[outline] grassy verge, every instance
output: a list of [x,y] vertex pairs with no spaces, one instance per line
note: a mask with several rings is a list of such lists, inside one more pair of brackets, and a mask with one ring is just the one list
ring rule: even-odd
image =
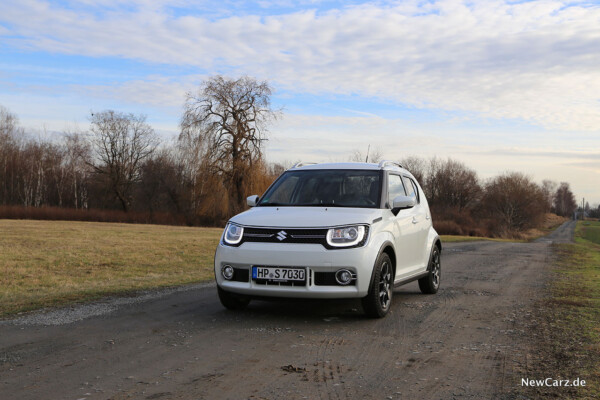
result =
[[583,223],[579,222],[576,229],[576,243],[555,245],[554,249],[558,257],[554,274],[550,283],[550,300],[540,305],[541,324],[534,329],[534,334],[540,338],[540,359],[536,362],[539,376],[567,379],[574,379],[578,377],[587,381],[587,386],[576,388],[551,388],[537,389],[537,396],[554,396],[558,394],[563,398],[591,399],[600,397],[600,234],[600,223]]
[[43,307],[99,298],[106,295],[159,287],[178,285],[209,280],[213,278],[212,265],[214,252],[222,230],[218,228],[202,228],[86,222],[14,220],[0,220],[0,316]]
[[529,242],[549,234],[569,219],[562,217],[547,212],[543,223],[540,227],[515,234],[515,237],[509,238],[497,238],[460,235],[440,235],[443,242],[463,242],[487,240],[506,242]]
[[520,239],[491,238],[487,237],[470,236],[454,235],[439,235],[443,243],[462,242],[481,241],[487,241],[510,242],[526,242],[526,240]]

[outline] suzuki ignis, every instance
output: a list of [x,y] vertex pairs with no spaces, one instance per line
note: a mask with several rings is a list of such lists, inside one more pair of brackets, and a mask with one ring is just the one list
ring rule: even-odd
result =
[[219,298],[227,309],[245,308],[253,297],[316,298],[361,298],[365,314],[374,317],[384,317],[390,309],[394,287],[417,280],[421,291],[428,294],[436,293],[440,285],[441,271],[441,240],[433,227],[428,203],[419,184],[411,173],[398,164],[386,160],[378,164],[360,163],[297,164],[282,174],[261,197],[255,195],[248,197],[247,202],[251,208],[229,220],[216,250],[214,268]]

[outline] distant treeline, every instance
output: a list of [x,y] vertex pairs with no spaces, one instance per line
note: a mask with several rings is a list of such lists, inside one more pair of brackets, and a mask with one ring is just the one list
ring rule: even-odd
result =
[[407,157],[401,162],[421,183],[430,205],[435,227],[440,232],[448,234],[495,237],[518,237],[523,231],[541,226],[546,213],[552,212],[560,216],[571,217],[577,206],[574,196],[567,182],[557,183],[546,179],[540,184],[535,183],[531,178],[521,172],[508,172],[484,181],[478,177],[477,173],[461,162],[451,159],[442,159],[434,158],[427,160],[416,157]]
[[[277,166],[267,166],[262,154],[261,147],[269,120],[278,114],[270,108],[270,86],[247,77],[232,79],[216,76],[206,81],[197,93],[188,95],[179,137],[173,141],[160,140],[143,116],[109,110],[90,114],[90,128],[85,132],[65,132],[60,140],[41,139],[27,135],[14,114],[0,106],[0,193],[1,217],[36,216],[77,219],[200,225],[221,225],[232,215],[244,209],[246,193],[262,193],[281,171]],[[57,208],[71,208],[71,213],[58,212]],[[28,207],[29,211],[18,211],[14,206]],[[47,208],[43,213],[32,209]]]
[[[231,205],[228,193],[228,182],[222,175],[215,173],[199,155],[199,150],[184,137],[174,142],[157,143],[154,151],[138,160],[135,166],[129,165],[136,159],[135,155],[115,155],[114,159],[101,161],[97,154],[93,135],[86,133],[65,133],[60,140],[49,140],[27,135],[16,123],[16,118],[0,109],[0,191],[0,218],[21,218],[118,222],[130,222],[187,225],[222,225],[231,215],[241,209],[238,204]],[[244,191],[261,194],[281,171],[277,166],[268,167],[262,160],[258,160],[244,183]],[[127,119],[137,117],[119,115]]]
[[[33,218],[199,225],[222,225],[229,217],[245,209],[245,196],[263,193],[271,182],[285,170],[284,165],[265,162],[261,147],[269,121],[279,114],[270,107],[271,86],[247,77],[232,79],[217,76],[207,80],[195,95],[188,95],[179,137],[172,141],[160,140],[143,116],[122,113],[110,110],[90,114],[90,128],[84,132],[65,132],[59,140],[37,138],[25,133],[14,114],[0,106],[0,218]],[[430,204],[436,229],[441,233],[486,236],[514,236],[523,231],[540,225],[547,211],[569,217],[577,207],[568,183],[556,183],[546,180],[539,185],[522,173],[511,172],[483,181],[463,163],[450,159],[408,157],[400,162],[420,181]],[[363,158],[356,151],[349,159]],[[378,161],[380,153],[370,160]]]

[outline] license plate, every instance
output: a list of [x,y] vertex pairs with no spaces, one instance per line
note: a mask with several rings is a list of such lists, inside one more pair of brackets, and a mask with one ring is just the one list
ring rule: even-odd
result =
[[252,266],[252,276],[253,280],[264,280],[276,282],[286,282],[290,281],[295,282],[301,282],[306,280],[306,272],[305,268],[297,268],[275,267],[268,267]]

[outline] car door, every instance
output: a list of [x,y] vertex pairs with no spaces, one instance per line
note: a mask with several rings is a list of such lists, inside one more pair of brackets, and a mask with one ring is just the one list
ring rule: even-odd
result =
[[[404,209],[399,211],[397,215],[393,216],[393,234],[395,239],[396,257],[396,275],[395,280],[400,280],[409,277],[413,272],[417,263],[417,257],[415,253],[415,248],[417,245],[417,236],[418,234],[416,224],[413,223],[414,213],[414,209]],[[401,195],[406,196],[407,194],[404,182],[399,174],[390,173],[388,176],[388,194],[387,205],[391,209],[394,198]]]
[[427,207],[424,206],[424,202],[421,202],[421,194],[418,186],[414,180],[407,176],[403,176],[405,186],[408,196],[415,198],[416,204],[413,208],[413,218],[411,222],[415,230],[415,244],[413,249],[415,260],[412,270],[412,272],[423,271],[426,269],[428,260],[427,249],[427,242],[429,230],[431,226],[431,219],[428,213]]

